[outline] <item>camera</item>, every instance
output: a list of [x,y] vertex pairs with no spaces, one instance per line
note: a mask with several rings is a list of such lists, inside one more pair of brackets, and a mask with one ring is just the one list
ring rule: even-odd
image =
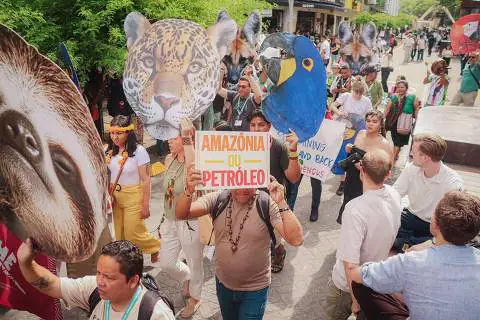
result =
[[355,146],[352,146],[352,150],[350,154],[346,159],[339,161],[339,165],[343,170],[347,170],[347,168],[351,165],[353,165],[363,159],[363,158],[365,154],[367,152]]

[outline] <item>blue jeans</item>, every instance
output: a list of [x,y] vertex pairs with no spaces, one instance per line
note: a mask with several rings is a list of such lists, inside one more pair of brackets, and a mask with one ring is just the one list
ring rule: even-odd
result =
[[403,252],[403,248],[404,244],[408,244],[410,246],[418,244],[426,241],[432,238],[430,231],[430,223],[426,222],[410,212],[406,207],[402,212],[401,217],[401,225],[394,243],[394,247],[398,252]]
[[263,319],[268,297],[268,287],[257,291],[234,291],[227,288],[216,278],[216,291],[223,319],[228,320],[259,320]]
[[[320,202],[322,191],[322,181],[312,178],[310,178],[311,187],[312,191],[312,200],[311,209],[319,210]],[[294,210],[295,203],[297,198],[298,189],[303,177],[301,174],[300,180],[294,184],[288,181],[287,182],[287,203],[292,210]]]

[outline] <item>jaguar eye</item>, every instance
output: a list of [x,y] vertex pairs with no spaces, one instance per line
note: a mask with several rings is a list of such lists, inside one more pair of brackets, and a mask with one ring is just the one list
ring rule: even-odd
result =
[[314,64],[312,59],[310,58],[306,58],[302,60],[302,64],[303,68],[307,70],[307,71],[311,71],[313,67]]
[[145,68],[152,69],[154,66],[154,61],[153,57],[147,57],[142,60],[142,61]]
[[203,66],[200,63],[194,62],[191,64],[190,64],[189,68],[189,72],[193,73],[197,73],[201,70]]

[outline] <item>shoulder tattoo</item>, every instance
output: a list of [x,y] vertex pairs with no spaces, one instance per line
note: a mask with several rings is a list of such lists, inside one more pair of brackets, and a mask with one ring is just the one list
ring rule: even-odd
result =
[[32,282],[30,284],[36,288],[41,290],[44,289],[45,289],[50,285],[48,276],[43,276]]

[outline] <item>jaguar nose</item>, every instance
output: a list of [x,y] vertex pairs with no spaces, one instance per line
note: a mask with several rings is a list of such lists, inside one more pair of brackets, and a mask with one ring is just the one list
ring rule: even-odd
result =
[[42,150],[39,137],[32,123],[22,114],[13,110],[9,110],[2,113],[0,117],[0,140],[2,140],[18,151],[22,155],[32,164],[39,164],[42,160]]
[[155,102],[161,107],[164,113],[165,113],[176,103],[180,101],[177,97],[166,97],[162,95],[159,95],[154,97]]

